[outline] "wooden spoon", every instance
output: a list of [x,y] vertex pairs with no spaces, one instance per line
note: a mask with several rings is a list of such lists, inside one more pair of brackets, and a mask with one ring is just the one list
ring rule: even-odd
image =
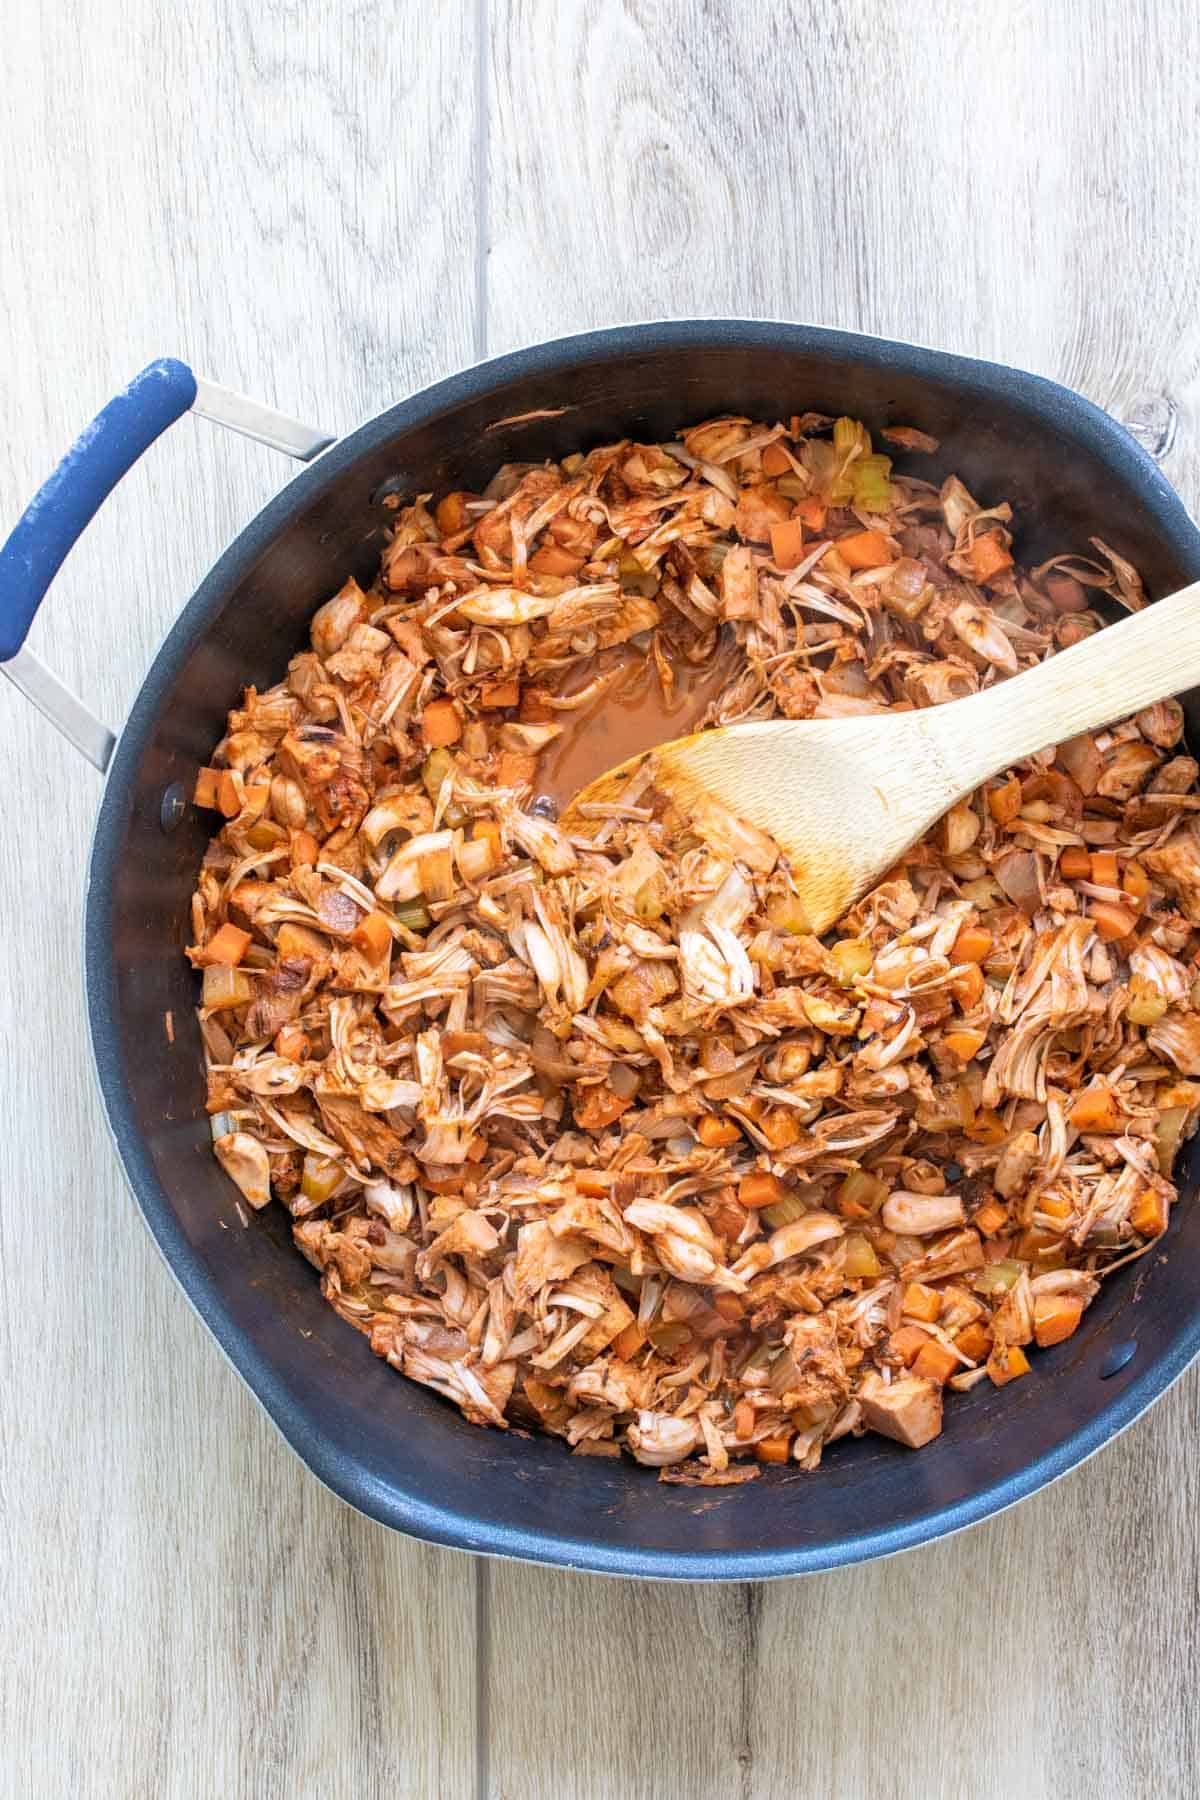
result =
[[1200,586],[1199,581],[1020,674],[964,699],[929,709],[834,719],[753,723],[707,730],[643,753],[589,784],[569,806],[563,820],[569,829],[586,829],[588,803],[610,803],[624,791],[631,775],[649,760],[653,786],[673,799],[685,816],[715,802],[771,837],[786,856],[811,931],[824,932],[942,815],[995,773],[1042,749],[1129,715],[1200,682]]

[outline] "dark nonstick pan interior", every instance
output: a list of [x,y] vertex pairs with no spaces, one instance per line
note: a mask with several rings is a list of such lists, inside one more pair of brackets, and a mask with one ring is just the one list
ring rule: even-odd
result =
[[[188,605],[153,665],[118,745],[97,824],[86,913],[86,974],[93,1043],[110,1123],[131,1184],[164,1255],[209,1326],[293,1446],[326,1483],[374,1518],[437,1542],[630,1575],[748,1578],[816,1570],[903,1548],[977,1520],[1027,1494],[1087,1456],[1161,1392],[1200,1347],[1200,1211],[1191,1201],[1200,1155],[1190,1146],[1182,1202],[1160,1249],[1107,1283],[1075,1338],[1040,1356],[1026,1381],[952,1398],[943,1436],[917,1455],[872,1436],[836,1445],[816,1476],[779,1469],[740,1489],[671,1488],[631,1462],[572,1457],[558,1440],[476,1429],[431,1392],[397,1377],[319,1297],[316,1274],[292,1247],[288,1220],[278,1207],[242,1225],[232,1188],[212,1158],[191,974],[179,951],[188,938],[188,900],[210,822],[191,810],[170,834],[160,824],[164,791],[175,781],[189,789],[245,684],[274,682],[305,637],[308,617],[348,574],[371,575],[388,515],[382,497],[482,484],[501,462],[556,456],[624,435],[662,439],[684,424],[725,411],[772,418],[810,409],[918,426],[942,440],[932,473],[957,471],[982,500],[1014,503],[1021,560],[1086,546],[1095,532],[1140,567],[1154,596],[1200,577],[1200,536],[1153,464],[1120,428],[1076,395],[1025,374],[875,340],[793,326],[712,321],[626,328],[527,350],[465,372],[378,417],[303,472],[235,542]],[[1185,699],[1193,742],[1200,741],[1196,694]]]

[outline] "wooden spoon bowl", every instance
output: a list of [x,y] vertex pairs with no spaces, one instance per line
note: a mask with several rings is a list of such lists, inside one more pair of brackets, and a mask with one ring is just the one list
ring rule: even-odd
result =
[[1200,583],[1196,583],[1029,669],[965,699],[928,709],[835,719],[742,724],[704,731],[648,751],[595,780],[576,797],[563,817],[568,829],[586,829],[587,805],[617,801],[634,774],[649,761],[654,786],[688,816],[717,805],[770,839],[786,857],[810,930],[824,932],[941,816],[993,775],[1035,752],[1121,718],[1200,682]]

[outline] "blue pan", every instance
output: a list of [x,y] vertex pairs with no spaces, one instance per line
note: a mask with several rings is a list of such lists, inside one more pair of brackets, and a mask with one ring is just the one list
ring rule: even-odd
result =
[[[704,1490],[659,1485],[654,1473],[624,1461],[573,1458],[557,1440],[475,1429],[431,1392],[399,1378],[325,1304],[278,1208],[242,1227],[233,1191],[211,1156],[191,974],[182,958],[193,879],[210,825],[186,799],[244,684],[274,682],[305,638],[309,615],[351,572],[369,578],[379,554],[388,494],[480,485],[501,462],[554,457],[626,434],[660,440],[685,423],[728,410],[768,418],[808,409],[918,426],[941,440],[938,471],[956,470],[981,497],[1015,503],[1022,559],[1086,545],[1096,532],[1142,569],[1152,596],[1200,578],[1200,535],[1151,460],[1117,424],[1078,395],[1026,373],[882,340],[773,322],[697,321],[632,326],[548,343],[476,366],[400,403],[339,442],[200,382],[179,362],[153,364],[88,427],[0,553],[0,665],[107,773],[90,861],[84,936],[86,993],[97,1075],[118,1156],[150,1230],[186,1295],[289,1443],[321,1480],[355,1507],[392,1528],[453,1547],[629,1576],[747,1580],[812,1572],[896,1552],[983,1520],[1066,1473],[1129,1424],[1172,1383],[1200,1349],[1200,1210],[1185,1196],[1159,1257],[1108,1282],[1075,1338],[1039,1357],[1034,1377],[999,1392],[986,1383],[949,1407],[945,1435],[917,1455],[873,1437],[837,1445],[816,1477],[780,1469],[743,1488]],[[155,658],[117,741],[23,647],[26,630],[63,556],[112,486],[161,431],[190,407],[311,461],[238,537],[189,602]],[[1189,1196],[1200,1162],[1193,1147],[1182,1185]]]

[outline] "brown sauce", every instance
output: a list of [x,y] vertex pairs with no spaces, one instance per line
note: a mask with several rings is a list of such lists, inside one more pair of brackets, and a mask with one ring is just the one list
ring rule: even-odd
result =
[[711,703],[716,700],[738,671],[742,658],[734,641],[723,638],[710,661],[698,666],[674,659],[675,689],[669,705],[664,699],[652,656],[627,645],[605,652],[574,672],[563,694],[581,689],[603,671],[620,670],[612,684],[588,707],[576,713],[562,715],[566,728],[562,736],[546,748],[539,760],[536,795],[550,799],[560,812],[589,782],[640,753],[696,730]]

